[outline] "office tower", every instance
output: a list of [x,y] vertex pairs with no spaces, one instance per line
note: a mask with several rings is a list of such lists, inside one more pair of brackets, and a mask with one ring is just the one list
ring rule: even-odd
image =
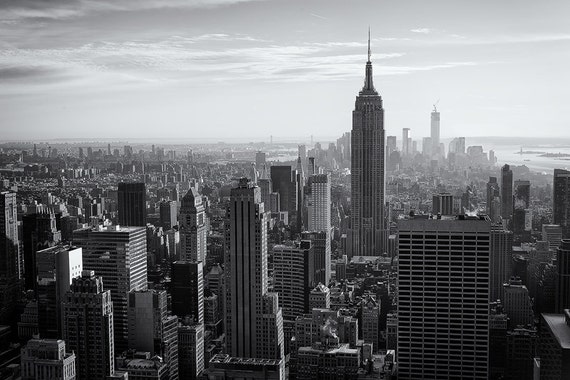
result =
[[368,57],[364,87],[357,96],[353,113],[352,140],[351,181],[351,230],[351,249],[352,255],[374,256],[380,255],[385,248],[385,241],[384,237],[386,228],[384,211],[385,183],[385,170],[384,111],[382,107],[382,98],[378,94],[373,85],[373,76],[369,42]]
[[39,333],[42,338],[54,339],[62,336],[62,318],[60,305],[71,285],[73,278],[80,276],[83,269],[82,260],[82,249],[66,246],[56,246],[41,250],[36,253],[37,277],[36,298],[38,302],[38,321]]
[[433,198],[432,207],[432,213],[436,215],[438,214],[445,215],[453,215],[453,196],[449,193],[441,193],[439,194],[433,195],[432,200]]
[[515,180],[514,183],[514,207],[517,208],[528,209],[530,206],[530,181],[524,180]]
[[76,377],[76,369],[75,364],[76,357],[74,353],[67,352],[64,340],[46,339],[31,339],[22,350],[21,357],[21,375],[22,380],[74,380]]
[[6,192],[0,192],[0,252],[2,252],[0,260],[0,324],[9,325],[13,325],[15,307],[19,297],[20,288],[19,284],[21,268],[21,259],[19,247],[17,212],[16,193]]
[[191,320],[201,324],[204,324],[204,286],[203,263],[194,261],[178,261],[172,264],[171,297],[172,295],[172,312],[180,318],[189,316]]
[[115,352],[113,334],[113,305],[111,299],[111,291],[103,289],[103,279],[95,275],[93,271],[83,270],[81,277],[74,278],[70,289],[66,294],[65,299],[62,304],[64,325],[63,336],[68,350],[76,354],[76,371],[78,380],[104,379],[109,376],[114,374],[114,366]]
[[555,251],[560,246],[562,239],[563,234],[561,225],[549,224],[542,224],[542,240],[547,242],[550,250]]
[[553,223],[560,225],[562,229],[563,237],[570,238],[570,171],[559,169],[554,169],[553,194]]
[[504,289],[504,295],[503,300],[504,311],[507,315],[509,319],[509,327],[512,329],[520,326],[524,327],[534,324],[534,318],[531,301],[529,295],[528,289],[524,286],[519,278],[511,278],[508,282],[503,285]]
[[493,222],[497,223],[499,222],[500,210],[497,206],[498,203],[500,207],[500,202],[496,202],[497,199],[500,199],[500,190],[498,182],[496,177],[490,177],[487,186],[486,211],[489,216]]
[[61,241],[61,233],[57,229],[56,218],[54,212],[43,212],[24,215],[22,219],[23,221],[23,233],[24,261],[25,283],[26,289],[35,289],[37,276],[36,269],[36,251],[52,246]]
[[167,308],[167,293],[163,290],[147,290],[143,291],[134,291],[129,293],[128,298],[128,320],[129,324],[128,335],[129,348],[139,351],[148,352],[152,356],[158,355],[162,358],[168,369],[168,378],[173,380],[178,379],[178,318],[169,314]]
[[238,187],[231,190],[228,212],[229,226],[227,233],[227,246],[224,271],[225,281],[226,352],[235,357],[274,359],[279,360],[284,358],[282,311],[278,304],[278,295],[268,292],[267,219],[259,188],[248,183],[245,177],[239,181]]
[[200,194],[194,188],[190,188],[182,200],[181,205],[179,222],[180,226],[181,252],[181,259],[191,261],[200,261],[205,262],[207,253],[207,238],[208,230],[205,209]]
[[280,211],[288,211],[290,219],[293,213],[297,211],[297,184],[295,176],[292,170],[291,166],[272,166],[270,170],[272,189],[273,192],[279,193],[280,197]]
[[168,230],[172,228],[178,224],[177,219],[177,201],[161,201],[159,205],[160,219],[160,224],[163,228]]
[[203,324],[191,322],[183,319],[178,328],[178,354],[179,378],[182,380],[192,380],[199,379],[205,368],[204,351],[204,326]]
[[309,312],[309,298],[311,289],[315,286],[314,275],[314,252],[310,241],[301,241],[300,246],[293,246],[277,245],[272,248],[273,266],[273,290],[278,293],[280,305],[282,309],[285,346],[285,353],[288,354],[288,343],[293,335],[294,323],[295,319],[305,313]]
[[286,379],[283,373],[283,360],[259,359],[234,357],[224,354],[217,354],[209,361],[208,374],[208,379],[213,380],[244,379],[284,380]]
[[397,137],[395,136],[387,136],[386,139],[386,155],[389,156],[392,152],[397,151]]
[[119,183],[118,188],[118,224],[125,226],[146,226],[146,189],[144,183]]
[[465,153],[465,137],[459,137],[452,139],[452,140],[449,145],[449,153],[452,153],[464,155]]
[[440,151],[440,112],[438,112],[434,104],[434,108],[431,114],[431,134],[432,150],[432,154],[434,158],[438,158],[444,153]]
[[538,336],[537,332],[534,328],[518,328],[507,332],[506,369],[506,379],[521,380],[533,380],[533,363],[536,356],[536,351],[538,340]]
[[542,313],[541,318],[539,340],[537,356],[540,358],[540,379],[570,380],[570,310],[566,309],[562,314],[550,314]]
[[322,309],[330,309],[330,289],[326,286],[320,283],[309,293],[309,311],[315,308]]
[[403,220],[399,222],[398,305],[398,379],[449,379],[456,378],[487,379],[488,370],[489,318],[489,271],[491,248],[491,222],[485,217],[458,216],[457,218]]
[[257,170],[259,171],[263,170],[262,169],[266,164],[266,153],[261,151],[257,151],[255,157],[255,165]]
[[331,236],[324,231],[317,232],[301,232],[301,240],[306,240],[311,242],[311,246],[314,252],[313,254],[314,260],[313,269],[315,274],[314,279],[315,284],[321,283],[327,285],[330,283],[330,268],[331,264],[330,260],[331,254],[331,248],[329,236]]
[[261,192],[261,197],[266,209],[269,211],[271,206],[270,195],[272,191],[271,186],[271,180],[267,178],[260,178],[262,179],[258,179],[257,183],[260,188]]
[[372,344],[373,350],[378,351],[379,347],[380,325],[379,327],[380,317],[380,306],[373,295],[367,293],[364,297],[361,303],[362,336],[363,342]]
[[105,288],[111,292],[113,302],[114,322],[114,341],[117,352],[124,352],[128,347],[128,292],[147,289],[147,266],[146,231],[145,227],[100,226],[92,229],[83,229],[75,231],[73,237],[74,244],[83,249],[83,269],[97,272],[102,278],[105,283]]
[[560,246],[556,249],[557,269],[555,276],[556,292],[555,309],[557,313],[563,313],[565,309],[570,309],[570,239],[562,239]]
[[315,157],[309,157],[308,170],[307,174],[310,176],[315,174],[319,174],[317,172],[317,168],[315,162]]
[[432,142],[431,137],[424,137],[422,140],[422,155],[423,155],[430,158],[431,160],[432,154]]
[[296,209],[296,223],[297,231],[301,231],[304,230],[304,215],[305,211],[304,198],[305,186],[306,182],[302,163],[300,155],[297,159],[297,165],[296,169],[293,174],[295,177],[296,189],[297,193],[296,198],[297,198]]
[[493,224],[491,232],[491,246],[490,269],[490,285],[489,292],[491,301],[495,301],[503,298],[503,284],[511,278],[512,269],[513,233],[500,225]]
[[511,219],[513,212],[513,173],[508,164],[505,164],[501,169],[501,189],[500,187],[501,195],[501,217],[504,219]]
[[331,220],[331,183],[330,174],[316,174],[309,177],[308,184],[308,231],[325,231],[330,240]]
[[306,145],[299,145],[298,148],[298,157],[300,157],[302,164],[303,172],[306,173],[307,173],[308,169],[307,164],[307,152]]
[[411,153],[411,142],[412,140],[410,136],[410,128],[403,128],[402,131],[402,156],[409,156]]

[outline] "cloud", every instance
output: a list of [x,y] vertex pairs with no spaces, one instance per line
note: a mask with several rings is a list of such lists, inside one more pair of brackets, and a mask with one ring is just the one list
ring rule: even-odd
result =
[[432,30],[428,28],[417,28],[415,29],[411,29],[410,32],[422,34],[428,34],[432,32]]

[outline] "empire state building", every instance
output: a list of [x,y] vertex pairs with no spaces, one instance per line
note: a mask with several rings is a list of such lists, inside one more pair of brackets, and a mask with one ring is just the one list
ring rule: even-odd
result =
[[349,246],[351,255],[374,256],[382,254],[385,249],[386,239],[386,226],[384,206],[385,192],[385,145],[384,112],[382,104],[382,98],[374,88],[369,35],[368,44],[368,60],[366,64],[366,70],[364,86],[356,98],[351,137],[352,150],[351,155],[351,226]]

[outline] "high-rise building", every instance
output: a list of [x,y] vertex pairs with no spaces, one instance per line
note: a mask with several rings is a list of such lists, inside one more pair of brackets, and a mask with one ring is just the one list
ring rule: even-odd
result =
[[70,289],[66,294],[65,299],[62,304],[64,325],[63,336],[68,350],[76,354],[76,371],[78,380],[104,379],[115,373],[114,366],[115,352],[113,334],[113,307],[110,290],[103,290],[103,281],[101,277],[95,275],[93,271],[84,270],[81,277],[74,278]]
[[508,281],[511,276],[512,272],[513,235],[513,233],[505,228],[500,224],[493,224],[491,234],[490,281],[490,300],[495,301],[503,298],[504,290],[503,284]]
[[207,218],[201,195],[194,188],[190,188],[186,195],[182,199],[179,219],[180,227],[181,253],[181,259],[189,261],[198,261],[205,262],[207,253],[207,233],[208,235]]
[[541,314],[541,328],[539,336],[539,342],[537,355],[540,359],[540,379],[570,380],[570,310],[566,309],[562,314]]
[[278,294],[268,292],[267,219],[259,188],[248,183],[245,177],[239,181],[238,187],[231,190],[228,212],[229,226],[227,233],[227,246],[224,271],[225,281],[226,352],[235,357],[259,358],[284,360],[283,322],[281,309],[278,304]]
[[56,218],[54,212],[42,212],[38,213],[28,214],[23,216],[23,233],[24,261],[25,283],[26,289],[31,289],[35,290],[37,274],[36,271],[36,253],[38,250],[50,247],[61,241],[61,232],[57,230]]
[[500,198],[500,190],[498,182],[496,177],[490,177],[487,186],[486,211],[489,216],[493,222],[497,223],[499,222],[500,210],[496,207],[497,203],[495,200]]
[[566,238],[570,238],[570,171],[559,169],[554,169],[553,192],[553,218],[554,224],[560,225],[562,229],[563,235]]
[[363,299],[361,303],[362,336],[363,342],[372,344],[374,351],[378,351],[379,347],[380,327],[379,323],[380,321],[380,306],[374,295],[368,294]]
[[308,183],[309,187],[308,194],[308,231],[325,231],[330,239],[331,219],[331,185],[330,174],[316,174],[309,177]]
[[194,380],[199,379],[205,368],[204,349],[204,324],[196,323],[183,319],[179,325],[178,330],[178,349],[179,371],[179,378],[182,380]]
[[178,317],[169,315],[167,307],[167,293],[163,290],[147,290],[145,291],[134,291],[129,293],[128,301],[129,341],[129,348],[134,349],[138,351],[149,352],[151,356],[159,355],[162,358],[168,369],[168,378],[173,380],[178,379]]
[[519,278],[511,278],[508,282],[504,284],[504,295],[503,300],[504,311],[507,315],[509,319],[509,327],[513,329],[519,326],[525,327],[534,324],[534,316],[528,290]]
[[139,227],[110,226],[106,227],[100,226],[99,227],[76,230],[73,235],[74,244],[83,249],[83,269],[94,271],[104,279],[105,288],[111,292],[113,302],[115,345],[118,352],[124,352],[128,347],[128,292],[147,289],[147,269],[146,228]]
[[295,319],[305,313],[309,312],[309,298],[311,289],[316,285],[314,279],[314,252],[310,241],[301,241],[300,246],[293,246],[277,245],[272,248],[273,266],[273,275],[274,283],[273,290],[279,294],[279,300],[282,310],[286,353],[288,353],[287,344],[293,335],[294,325]]
[[431,137],[424,137],[422,140],[422,155],[431,159],[432,155],[432,141]]
[[36,296],[38,303],[38,324],[40,336],[43,338],[55,339],[62,336],[62,318],[60,305],[71,285],[73,278],[80,276],[83,269],[82,260],[82,249],[66,246],[55,246],[36,252],[37,277]]
[[449,153],[452,153],[464,155],[465,153],[465,137],[458,137],[453,139],[452,139],[450,143],[449,144]]
[[397,136],[387,136],[386,139],[386,148],[387,152],[386,153],[388,157],[392,152],[397,151]]
[[280,194],[280,211],[285,211],[289,213],[289,217],[297,211],[297,205],[298,185],[296,181],[296,175],[292,170],[292,166],[271,166],[270,173],[271,177],[272,191]]
[[433,195],[432,200],[433,198],[432,205],[432,213],[436,215],[438,214],[445,215],[453,215],[453,195],[449,193],[441,193]]
[[177,201],[161,201],[159,205],[160,217],[160,225],[166,229],[170,229],[177,225]]
[[458,216],[457,218],[428,219],[417,218],[399,221],[398,305],[398,379],[449,379],[456,378],[487,379],[488,372],[489,318],[489,274],[491,239],[491,222],[485,217]]
[[301,233],[301,239],[304,240],[310,241],[313,252],[314,261],[313,268],[315,274],[314,279],[315,284],[321,283],[327,285],[329,284],[331,276],[331,247],[329,235],[324,231],[320,231],[318,232],[305,232]]
[[144,183],[119,183],[118,188],[118,224],[126,226],[146,226],[146,189]]
[[412,148],[412,140],[410,136],[410,128],[403,128],[402,131],[402,155],[404,156],[408,156],[411,154]]
[[330,309],[330,289],[326,286],[320,283],[309,293],[309,311],[315,308],[322,309]]
[[381,254],[387,243],[387,237],[384,207],[385,187],[385,146],[384,113],[381,97],[375,89],[373,83],[373,72],[370,49],[370,40],[369,38],[368,57],[364,86],[357,96],[353,113],[352,140],[351,175],[351,254],[363,256],[373,256]]
[[189,316],[191,321],[202,324],[204,323],[204,286],[203,263],[194,261],[178,261],[172,264],[171,297],[172,295],[172,312],[180,318],[184,318]]
[[257,151],[255,157],[255,164],[257,171],[261,172],[262,168],[266,165],[266,153],[261,151]]
[[503,219],[511,219],[513,212],[513,173],[508,164],[505,164],[501,169],[501,185],[500,189],[501,193],[501,215]]
[[64,340],[40,339],[31,339],[22,350],[21,359],[21,380],[72,380],[76,379],[75,354],[67,352]]
[[21,270],[21,259],[19,247],[17,212],[16,193],[6,192],[0,192],[0,251],[2,254],[0,256],[0,324],[9,325],[13,325],[15,307],[19,297],[20,289],[19,282]]
[[432,153],[433,157],[437,159],[444,152],[440,152],[440,114],[434,104],[434,108],[431,114],[431,131]]
[[570,239],[563,239],[560,245],[557,249],[557,272],[555,273],[556,289],[555,309],[557,313],[563,313],[565,309],[570,309]]

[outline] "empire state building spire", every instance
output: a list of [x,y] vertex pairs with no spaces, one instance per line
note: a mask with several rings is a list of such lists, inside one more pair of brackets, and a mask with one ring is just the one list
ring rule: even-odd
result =
[[363,95],[378,95],[374,87],[373,82],[373,72],[371,58],[371,52],[370,31],[369,27],[368,36],[368,59],[366,63],[365,81],[364,86],[360,94]]

